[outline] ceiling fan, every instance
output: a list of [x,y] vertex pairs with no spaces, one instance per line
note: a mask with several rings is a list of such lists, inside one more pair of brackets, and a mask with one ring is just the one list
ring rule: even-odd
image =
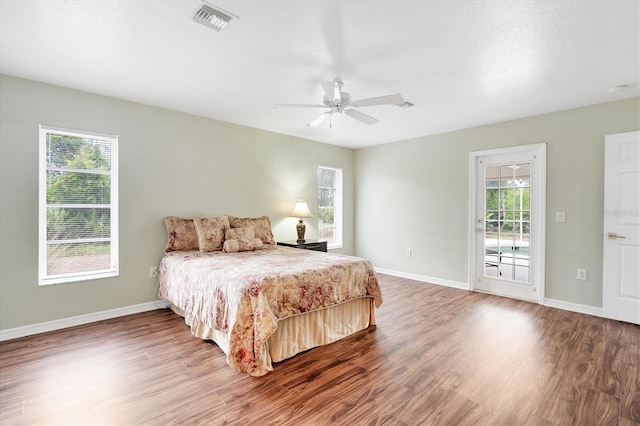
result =
[[341,79],[336,78],[332,81],[322,81],[321,85],[325,93],[322,104],[274,104],[274,108],[326,108],[328,110],[309,123],[308,127],[314,127],[321,124],[328,116],[331,122],[331,117],[335,114],[345,114],[367,125],[374,125],[380,121],[353,108],[381,105],[398,105],[404,102],[403,97],[399,94],[390,95],[356,100],[351,100],[350,94],[342,91],[343,83]]

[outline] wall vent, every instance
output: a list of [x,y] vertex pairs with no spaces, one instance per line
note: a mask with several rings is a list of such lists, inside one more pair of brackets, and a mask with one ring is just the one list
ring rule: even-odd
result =
[[194,10],[193,17],[194,21],[213,29],[220,31],[226,27],[233,19],[238,17],[228,12],[224,11],[205,2],[200,2]]

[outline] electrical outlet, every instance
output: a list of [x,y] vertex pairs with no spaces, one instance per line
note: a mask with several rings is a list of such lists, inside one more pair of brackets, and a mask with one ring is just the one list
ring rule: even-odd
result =
[[578,268],[577,271],[577,279],[580,280],[587,280],[587,270],[585,269]]
[[150,266],[149,269],[149,278],[154,278],[158,277],[158,271],[156,266]]
[[405,250],[405,254],[407,257],[411,257],[412,253],[412,249],[408,248],[406,249]]

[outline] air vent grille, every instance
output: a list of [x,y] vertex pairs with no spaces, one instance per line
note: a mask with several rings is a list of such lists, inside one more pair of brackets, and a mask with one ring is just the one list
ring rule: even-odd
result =
[[201,3],[195,10],[193,17],[193,20],[210,28],[220,31],[226,27],[231,21],[233,19],[238,17],[226,12],[224,12],[205,3]]
[[404,102],[398,104],[394,104],[397,106],[401,108],[410,108],[416,105],[408,101],[404,101]]

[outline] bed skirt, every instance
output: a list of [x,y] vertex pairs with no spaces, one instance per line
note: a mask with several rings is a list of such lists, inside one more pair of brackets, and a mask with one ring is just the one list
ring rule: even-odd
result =
[[[376,324],[375,319],[374,299],[370,297],[363,297],[326,308],[289,317],[278,321],[276,330],[267,340],[266,344],[262,346],[258,359],[258,365],[252,376],[261,376],[273,370],[272,363],[281,361],[307,350],[334,342]],[[226,333],[212,328],[203,323],[185,315],[177,306],[171,305],[172,311],[185,318],[185,323],[190,326],[192,335],[207,340],[213,340],[228,356],[229,350],[229,339]]]

